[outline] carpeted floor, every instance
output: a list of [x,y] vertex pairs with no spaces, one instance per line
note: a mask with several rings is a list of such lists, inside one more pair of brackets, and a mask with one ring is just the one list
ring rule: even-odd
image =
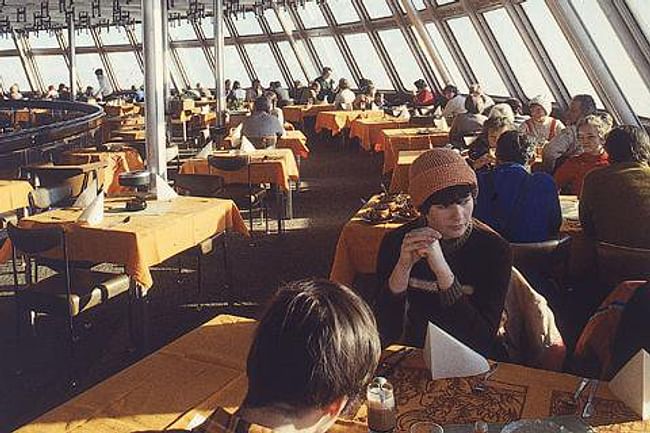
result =
[[[221,312],[256,317],[273,292],[282,282],[311,276],[328,277],[340,229],[360,205],[360,199],[368,197],[380,188],[381,155],[370,155],[351,148],[343,148],[339,140],[310,140],[311,156],[302,163],[301,173],[305,189],[294,196],[294,219],[286,224],[287,232],[280,236],[276,234],[258,236],[253,247],[247,240],[235,235],[229,237],[229,262],[234,275],[234,291],[229,294],[222,289],[223,275],[221,252],[203,259],[204,287],[199,295],[197,289],[196,259],[191,257],[175,257],[153,269],[155,288],[151,292],[151,350],[158,348]],[[10,431],[71,397],[67,384],[66,365],[68,359],[62,321],[39,317],[36,336],[23,338],[20,346],[16,343],[13,298],[8,295],[0,298],[0,431]],[[78,376],[81,382],[74,393],[78,393],[138,360],[138,354],[128,351],[129,343],[125,300],[119,299],[104,310],[87,316],[88,324],[78,344]],[[10,266],[0,264],[0,290],[10,289],[13,283]],[[233,296],[244,302],[239,307],[225,307],[222,302]],[[201,308],[194,307],[197,301],[212,304]]]

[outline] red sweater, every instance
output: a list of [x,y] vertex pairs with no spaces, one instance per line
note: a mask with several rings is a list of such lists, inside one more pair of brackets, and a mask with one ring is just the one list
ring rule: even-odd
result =
[[564,162],[555,172],[554,177],[557,185],[559,189],[563,194],[580,195],[582,188],[584,178],[588,172],[594,169],[607,166],[609,165],[608,156],[606,151],[599,155],[593,155],[585,153],[579,155],[571,158]]
[[428,89],[425,89],[418,91],[414,97],[414,104],[417,106],[425,106],[434,104],[435,100],[433,93]]

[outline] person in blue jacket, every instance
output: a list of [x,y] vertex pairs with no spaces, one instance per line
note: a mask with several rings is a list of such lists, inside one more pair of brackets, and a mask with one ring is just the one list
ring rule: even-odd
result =
[[501,135],[497,142],[496,151],[497,165],[492,169],[478,173],[479,194],[476,205],[474,216],[494,229],[510,242],[521,243],[542,242],[557,236],[562,220],[557,187],[552,177],[544,172],[529,173],[529,163],[534,159],[535,145],[527,136],[516,131],[508,131]]

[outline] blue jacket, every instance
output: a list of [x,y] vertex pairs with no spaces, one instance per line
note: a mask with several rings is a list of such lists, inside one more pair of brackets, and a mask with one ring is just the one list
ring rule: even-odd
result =
[[479,191],[474,216],[489,225],[509,241],[518,243],[539,242],[551,239],[557,235],[562,221],[561,212],[556,184],[551,176],[541,172],[530,174],[523,165],[513,163],[508,163],[499,165],[491,170],[477,172]]

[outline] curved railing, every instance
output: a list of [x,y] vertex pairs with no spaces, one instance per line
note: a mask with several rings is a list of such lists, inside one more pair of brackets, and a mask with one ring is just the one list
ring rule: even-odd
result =
[[49,124],[7,133],[0,134],[0,156],[24,150],[36,150],[44,145],[51,144],[92,132],[102,125],[102,118],[106,115],[101,107],[81,102],[40,100],[0,100],[0,110],[45,109],[53,112],[67,112],[67,114],[78,112],[79,116],[69,119]]

